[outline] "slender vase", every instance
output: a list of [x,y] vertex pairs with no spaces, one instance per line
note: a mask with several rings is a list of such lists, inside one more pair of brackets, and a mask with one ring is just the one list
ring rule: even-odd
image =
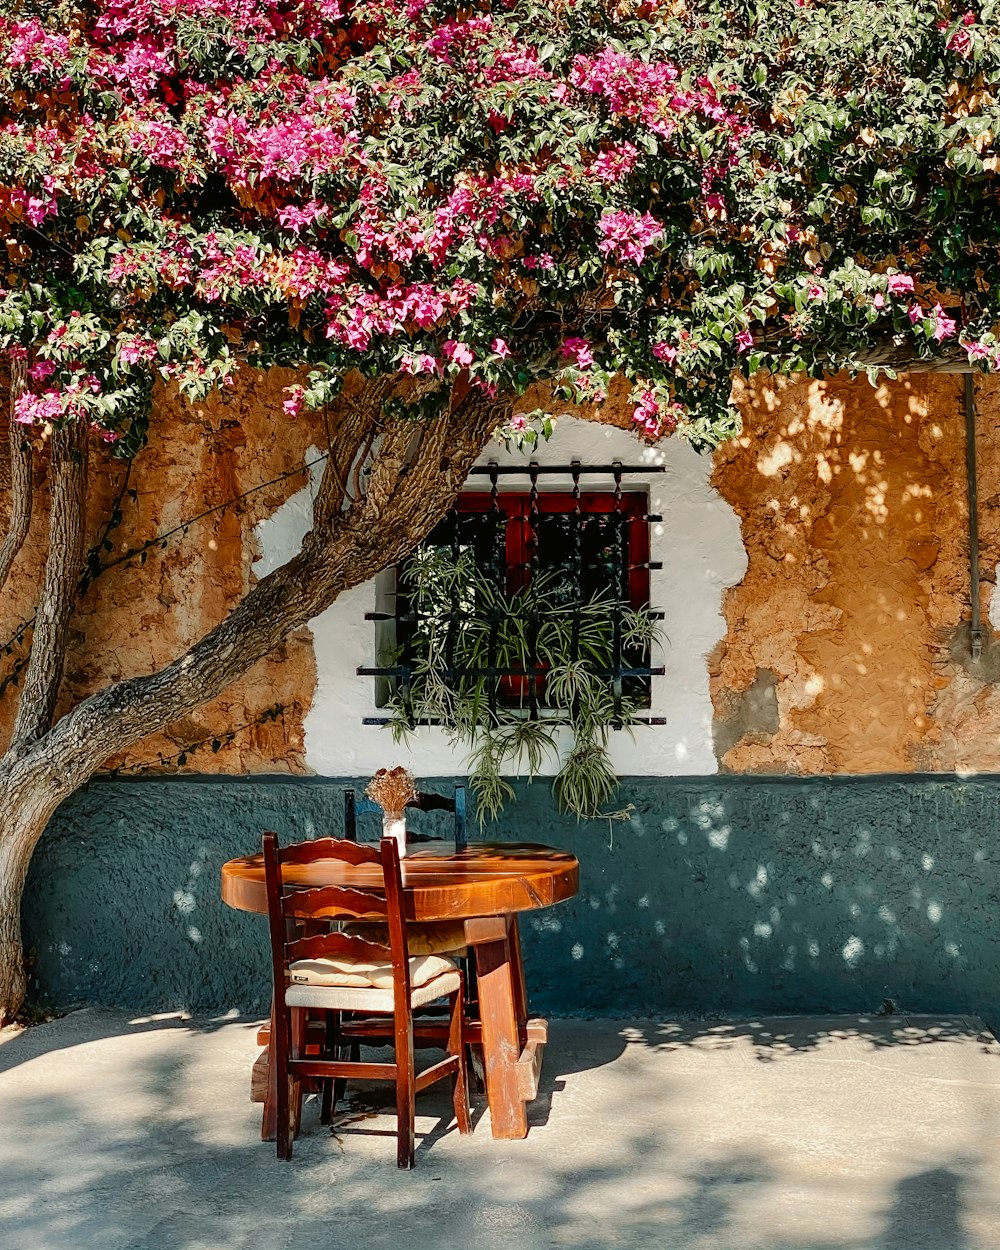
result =
[[404,814],[384,812],[383,817],[383,837],[392,838],[396,841],[400,860],[406,855],[406,830]]

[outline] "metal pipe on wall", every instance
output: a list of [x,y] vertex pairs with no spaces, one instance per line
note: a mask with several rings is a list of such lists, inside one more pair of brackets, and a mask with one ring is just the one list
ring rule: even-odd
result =
[[979,660],[983,650],[984,634],[980,596],[978,505],[977,461],[976,446],[976,418],[974,376],[968,371],[964,378],[964,397],[966,444],[966,461],[969,520],[970,600],[971,613],[970,634],[972,660]]

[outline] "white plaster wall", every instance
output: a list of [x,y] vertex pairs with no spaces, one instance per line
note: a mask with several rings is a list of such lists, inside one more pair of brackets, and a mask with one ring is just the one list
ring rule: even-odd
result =
[[[648,487],[651,512],[664,518],[651,526],[651,560],[662,561],[663,569],[651,571],[651,606],[665,613],[661,659],[667,675],[652,680],[653,700],[649,715],[666,718],[665,726],[643,726],[612,734],[611,754],[618,775],[702,775],[717,772],[711,732],[712,714],[706,656],[726,632],[720,605],[725,589],[741,581],[747,565],[737,516],[709,485],[711,461],[675,438],[651,449],[629,432],[563,416],[551,441],[527,456],[493,445],[479,463],[495,461],[502,466],[535,458],[542,465],[611,463],[664,465],[667,472],[629,475],[623,484],[628,488]],[[373,679],[356,676],[356,667],[375,664],[375,630],[364,614],[376,608],[374,581],[346,593],[312,623],[318,684],[305,724],[307,764],[320,775],[366,775],[387,764],[404,763],[418,776],[467,772],[467,765],[441,730],[429,726],[416,731],[408,744],[395,745],[387,728],[362,725],[363,718],[385,714],[375,707]],[[309,526],[311,501],[319,478],[316,469],[311,482],[258,528],[261,556],[253,568],[260,577],[294,554]],[[586,476],[581,484],[585,490],[614,489],[614,479]],[[545,490],[572,489],[571,477],[545,477]],[[500,489],[527,489],[527,478],[500,478]],[[484,478],[473,479],[470,488],[484,490]],[[559,766],[554,759],[546,771],[554,773]]]

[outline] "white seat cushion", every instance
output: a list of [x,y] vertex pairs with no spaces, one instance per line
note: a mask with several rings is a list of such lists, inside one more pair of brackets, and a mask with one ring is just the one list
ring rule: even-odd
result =
[[[393,986],[393,971],[391,962],[380,961],[376,962],[356,959],[334,957],[298,960],[290,965],[290,979],[293,984],[391,990]],[[456,970],[453,961],[439,955],[420,955],[409,958],[409,970],[411,989],[421,986],[441,975]]]
[[[407,925],[407,937],[408,951],[411,956],[432,955],[464,955],[466,951],[464,921],[413,922]],[[389,944],[388,928],[386,924],[357,922],[346,925],[343,932],[385,945]]]
[[[310,984],[292,984],[285,990],[286,1006],[296,1007],[391,1014],[394,1009],[393,990],[372,987]],[[457,969],[442,974],[425,983],[411,988],[411,1008],[416,1009],[444,996],[457,992],[461,986],[461,977]]]

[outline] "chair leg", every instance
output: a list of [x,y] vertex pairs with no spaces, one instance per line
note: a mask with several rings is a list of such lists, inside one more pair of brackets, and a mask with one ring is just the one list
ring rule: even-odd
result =
[[469,954],[461,958],[459,962],[463,973],[465,990],[465,1000],[467,1008],[471,1010],[477,1003],[477,976],[475,959],[474,955]]
[[[336,1078],[334,1082],[333,1091],[333,1104],[335,1108],[344,1097],[347,1085],[347,1078]],[[350,1044],[348,1051],[348,1062],[360,1062],[361,1052],[360,1042],[355,1042]]]
[[464,1010],[463,992],[459,991],[450,997],[451,1009],[448,1048],[448,1054],[459,1057],[459,1067],[452,1079],[454,1111],[460,1134],[469,1134],[472,1130],[469,1106],[465,1048],[462,1037]]
[[[291,1160],[292,1152],[291,1118],[290,1111],[290,1081],[288,1073],[288,1009],[282,1004],[276,1004],[272,1017],[272,1026],[275,1033],[274,1044],[272,1053],[276,1069],[275,1080],[276,1135],[277,1157],[282,1160]],[[284,1013],[284,1019],[279,1019],[279,1013]]]
[[396,1039],[395,1058],[397,1069],[396,1089],[397,1099],[397,1166],[402,1169],[412,1169],[414,1165],[415,1135],[415,1086],[414,1051],[412,1019],[397,1020],[395,1034]]
[[[325,1020],[325,1058],[338,1057],[339,1041],[339,1012],[331,1010],[326,1013]],[[326,1125],[331,1123],[336,1101],[334,1094],[334,1078],[324,1078],[322,1083],[320,1119],[321,1124]]]
[[[305,1056],[308,1013],[305,1008],[293,1008],[291,1012],[291,1043],[290,1054],[297,1058]],[[293,1078],[289,1081],[291,1122],[291,1131],[293,1139],[298,1135],[301,1124],[302,1094],[302,1078]]]

